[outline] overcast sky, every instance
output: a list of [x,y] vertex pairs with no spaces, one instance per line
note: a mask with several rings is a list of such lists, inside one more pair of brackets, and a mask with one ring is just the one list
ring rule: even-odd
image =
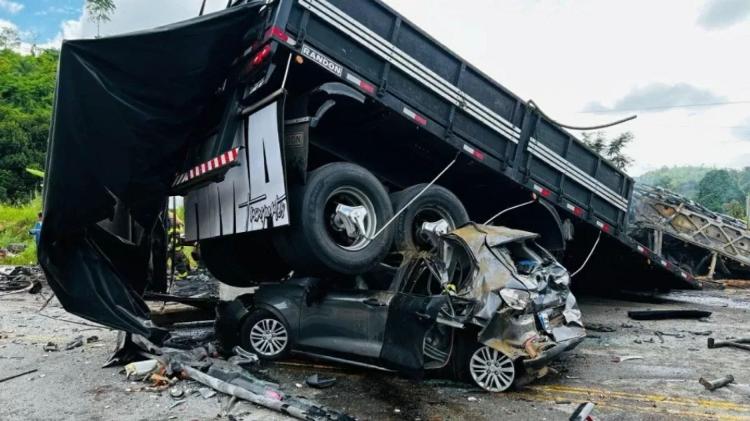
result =
[[[611,136],[626,130],[633,131],[636,139],[627,152],[637,161],[629,171],[633,176],[664,165],[711,165],[737,167],[750,166],[750,0],[470,0],[385,0],[389,5],[524,99],[534,99],[553,119],[573,125],[595,125],[638,113],[638,120],[609,130]],[[85,17],[82,0],[0,0],[0,26],[16,26],[28,40],[41,44],[58,44],[64,38],[92,37],[97,29]],[[115,0],[118,7],[112,21],[103,25],[102,32],[106,35],[141,29],[189,18],[197,14],[201,0]],[[226,5],[226,0],[208,0],[209,9],[218,9]]]

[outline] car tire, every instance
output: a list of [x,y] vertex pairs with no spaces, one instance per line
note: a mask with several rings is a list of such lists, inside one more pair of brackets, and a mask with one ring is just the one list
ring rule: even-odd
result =
[[244,319],[240,332],[240,343],[242,348],[257,355],[259,359],[263,360],[272,361],[282,359],[289,354],[291,346],[291,336],[289,328],[287,324],[269,311],[261,309],[255,309]]
[[[427,249],[431,248],[424,238],[420,238],[419,231],[423,222],[433,222],[443,219],[448,223],[450,231],[469,222],[468,213],[459,199],[450,190],[438,185],[432,185],[400,214],[394,223],[394,250],[399,251],[407,251]],[[427,186],[427,184],[418,184],[391,195],[391,200],[393,204],[394,214],[405,206]]]
[[[320,274],[337,273],[351,275],[364,273],[378,265],[388,252],[392,243],[393,231],[390,227],[374,239],[369,239],[382,228],[392,216],[392,206],[386,190],[376,177],[360,166],[349,163],[330,163],[309,173],[306,184],[290,187],[290,226],[279,230],[274,237],[274,245],[279,253],[298,274]],[[366,215],[363,221],[365,234],[352,239],[334,218],[338,204],[365,209]]]
[[517,376],[517,364],[508,356],[492,348],[467,338],[457,339],[456,350],[453,362],[454,376],[459,380],[471,383],[489,392],[504,392],[513,386]]
[[288,266],[273,248],[268,246],[271,241],[268,234],[262,233],[232,235],[200,241],[200,256],[210,273],[223,283],[236,287],[250,287],[266,281],[278,281],[291,271]]

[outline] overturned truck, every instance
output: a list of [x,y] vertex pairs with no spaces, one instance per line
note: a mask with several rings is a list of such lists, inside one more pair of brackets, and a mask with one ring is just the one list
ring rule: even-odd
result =
[[[692,275],[676,265],[655,264],[663,258],[628,235],[628,217],[634,181],[552,121],[379,1],[311,0],[234,1],[227,10],[156,29],[101,39],[63,42],[45,182],[45,221],[39,249],[39,259],[60,301],[69,312],[156,340],[167,334],[151,322],[141,294],[166,288],[166,208],[168,196],[185,196],[186,238],[199,244],[204,263],[220,281],[239,287],[303,277],[350,279],[386,266],[400,267],[406,253],[435,249],[435,238],[475,221],[539,233],[539,244],[568,265],[590,264],[576,276],[604,286],[621,274],[635,271],[642,282],[657,282],[660,276],[690,282]],[[591,258],[595,246],[610,252],[606,259]]]

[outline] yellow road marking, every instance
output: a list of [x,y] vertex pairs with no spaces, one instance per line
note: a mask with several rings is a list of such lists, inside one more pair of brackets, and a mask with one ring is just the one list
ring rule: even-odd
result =
[[[716,419],[729,421],[750,419],[750,405],[740,404],[728,401],[701,399],[693,399],[655,394],[646,394],[614,391],[598,388],[575,387],[559,385],[543,385],[528,387],[533,393],[518,393],[519,398],[528,400],[553,402],[573,395],[574,397],[585,396],[585,399],[594,402],[599,408],[607,408],[626,412],[631,411],[642,413],[658,414],[705,419]],[[659,407],[651,407],[648,403],[659,403]],[[701,410],[705,412],[697,412]]]
[[694,399],[684,398],[655,394],[644,394],[613,391],[602,389],[564,386],[560,385],[548,385],[544,386],[534,386],[530,388],[536,390],[576,394],[594,394],[607,395],[627,399],[633,399],[645,401],[651,401],[681,405],[703,407],[709,409],[725,409],[746,412],[750,412],[750,405],[740,404],[728,401],[711,400],[698,398]]

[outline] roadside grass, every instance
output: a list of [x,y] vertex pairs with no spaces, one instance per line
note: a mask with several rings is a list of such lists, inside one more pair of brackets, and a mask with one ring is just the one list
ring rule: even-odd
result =
[[36,253],[36,246],[33,238],[29,233],[37,218],[37,214],[41,209],[41,198],[38,198],[28,204],[20,206],[0,204],[0,248],[6,248],[10,244],[22,243],[28,247],[21,253],[16,255],[0,258],[0,265],[23,265],[36,264],[37,260]]

